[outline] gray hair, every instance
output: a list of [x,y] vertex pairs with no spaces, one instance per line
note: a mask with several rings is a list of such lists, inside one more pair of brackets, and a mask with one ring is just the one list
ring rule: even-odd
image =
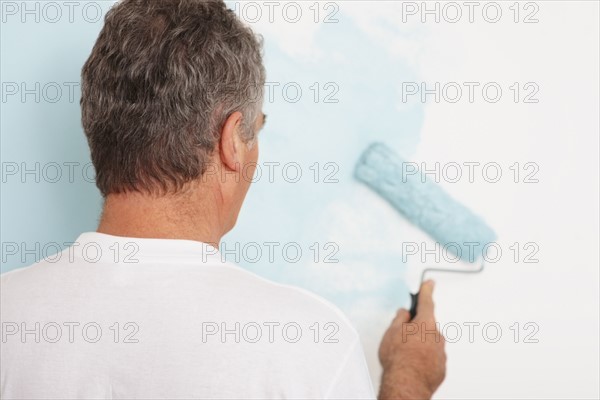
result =
[[123,0],[107,12],[104,26],[82,71],[82,123],[90,148],[92,161],[96,171],[96,184],[103,195],[133,191],[146,192],[150,194],[176,192],[186,183],[203,176],[218,142],[221,129],[227,118],[235,111],[242,112],[242,138],[247,144],[254,141],[254,126],[263,103],[265,71],[262,61],[262,38],[241,22],[222,0]]

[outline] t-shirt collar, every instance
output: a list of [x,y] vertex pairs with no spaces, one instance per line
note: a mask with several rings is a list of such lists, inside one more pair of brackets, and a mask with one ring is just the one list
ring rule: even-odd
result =
[[178,239],[146,238],[127,237],[111,235],[97,232],[85,232],[80,234],[73,244],[73,252],[75,256],[79,255],[86,259],[104,259],[108,257],[115,260],[119,259],[128,260],[147,258],[189,258],[205,260],[221,257],[220,251],[210,244],[194,240]]

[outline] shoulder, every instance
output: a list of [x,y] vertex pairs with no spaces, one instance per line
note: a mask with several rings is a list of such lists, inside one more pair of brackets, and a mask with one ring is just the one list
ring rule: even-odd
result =
[[330,301],[307,289],[289,284],[284,284],[273,281],[258,275],[234,264],[225,262],[224,266],[239,275],[242,281],[242,292],[249,290],[240,297],[249,296],[254,293],[253,298],[245,297],[249,308],[256,306],[271,313],[287,315],[291,319],[295,319],[325,324],[330,323],[335,324],[349,336],[358,339],[358,333],[349,319],[341,309]]
[[55,258],[43,258],[32,264],[5,272],[0,275],[0,291],[2,298],[2,307],[3,311],[12,306],[17,307],[23,307],[27,304],[33,307],[37,304],[44,302],[60,294],[61,290],[69,280],[69,276],[66,271],[72,270],[71,265],[63,260],[59,261]]
[[49,258],[43,258],[27,266],[14,269],[0,274],[0,284],[5,288],[26,284],[32,284],[37,282],[44,283],[47,279],[51,279],[56,276],[56,271],[65,265],[64,260],[57,262],[62,256],[65,250]]
[[39,266],[42,262],[39,261],[35,263],[28,266],[19,268],[0,274],[0,283],[3,289],[7,289],[16,285],[26,282],[39,275],[40,270]]

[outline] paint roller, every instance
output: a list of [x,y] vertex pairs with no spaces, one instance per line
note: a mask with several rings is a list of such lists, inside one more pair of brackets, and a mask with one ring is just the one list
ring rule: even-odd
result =
[[[363,152],[355,168],[355,178],[365,184],[380,195],[411,222],[425,232],[460,260],[473,264],[482,258],[478,269],[456,269],[426,268],[421,276],[421,284],[426,273],[433,272],[480,273],[484,266],[483,248],[497,238],[494,231],[478,216],[454,199],[437,184],[428,178],[412,163],[407,162],[384,144],[374,143]],[[413,319],[416,313],[418,294],[411,294],[410,314]]]

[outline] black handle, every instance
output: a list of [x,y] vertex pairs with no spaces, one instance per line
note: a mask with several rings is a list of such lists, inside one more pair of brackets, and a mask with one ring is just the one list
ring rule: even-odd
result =
[[416,316],[418,300],[419,292],[415,293],[417,294],[410,293],[411,299],[411,304],[409,312],[410,313],[411,321]]

